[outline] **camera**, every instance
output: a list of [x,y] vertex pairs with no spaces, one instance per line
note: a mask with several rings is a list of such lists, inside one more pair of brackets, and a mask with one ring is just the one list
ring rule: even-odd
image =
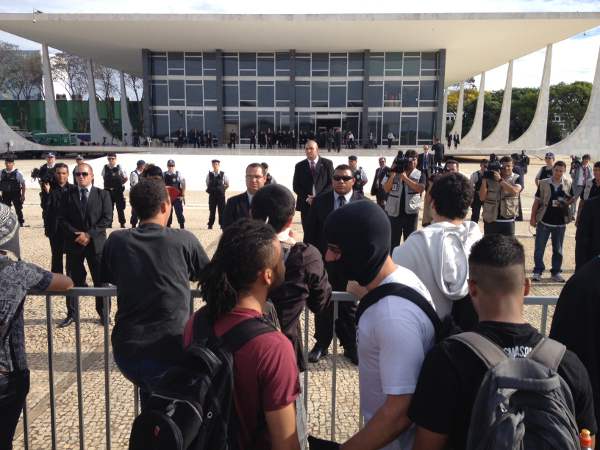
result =
[[571,157],[571,161],[570,170],[569,172],[572,177],[574,177],[579,169],[581,168],[582,164],[581,160],[579,156],[572,155]]
[[46,171],[46,172],[42,174],[42,171],[38,168],[34,168],[31,173],[31,177],[35,180],[39,180],[38,181],[41,187],[44,184],[53,184],[55,180],[54,181],[54,176],[53,171]]
[[495,160],[489,162],[487,169],[484,173],[482,178],[494,180],[495,179],[494,174],[494,172],[500,173],[501,169],[501,165],[499,161],[500,160],[495,159]]
[[394,160],[391,167],[391,171],[394,172],[398,173],[406,171],[410,161],[410,159],[403,156],[397,156]]

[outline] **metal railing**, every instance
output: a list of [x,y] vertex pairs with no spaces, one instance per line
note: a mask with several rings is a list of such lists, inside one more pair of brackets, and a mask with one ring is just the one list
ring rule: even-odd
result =
[[[85,449],[85,433],[83,400],[84,396],[82,358],[80,311],[79,301],[81,297],[103,297],[103,360],[104,382],[105,424],[106,450],[112,449],[111,433],[110,368],[111,363],[109,333],[110,325],[108,303],[109,299],[116,296],[116,287],[75,288],[68,290],[68,296],[77,299],[74,303],[75,315],[75,355],[77,394],[79,449]],[[52,449],[57,449],[57,434],[54,351],[53,298],[66,296],[67,292],[51,292],[30,292],[29,296],[45,296],[46,308],[46,321],[50,419],[50,441]],[[331,387],[331,439],[335,441],[336,425],[336,404],[338,349],[335,327],[340,302],[356,302],[355,296],[344,292],[334,292],[332,298],[334,307],[333,318],[333,341]],[[525,305],[534,305],[543,307],[539,330],[546,335],[548,313],[548,307],[556,304],[557,297],[526,297]],[[28,409],[25,403],[21,425],[25,450],[30,448],[30,437]],[[304,311],[304,357],[308,367],[307,357],[309,342],[310,315],[308,309]],[[303,375],[304,408],[308,412],[309,380],[309,369]],[[201,297],[199,290],[191,290],[189,301],[190,316],[194,311],[194,300]],[[136,388],[134,388],[134,416],[139,413],[139,396]],[[362,419],[359,419],[359,427]]]

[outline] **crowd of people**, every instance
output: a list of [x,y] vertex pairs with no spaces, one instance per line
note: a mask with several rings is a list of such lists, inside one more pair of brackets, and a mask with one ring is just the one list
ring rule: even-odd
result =
[[[573,161],[569,177],[564,162],[547,153],[545,166],[538,172],[530,225],[535,228],[534,270],[531,280],[526,276],[524,247],[515,237],[515,223],[522,215],[521,198],[528,161],[525,154],[481,160],[480,169],[468,177],[460,173],[459,162],[444,157],[442,144],[399,153],[388,168],[383,156],[371,182],[372,202],[363,193],[369,177],[353,154],[340,166],[320,155],[318,142],[307,138],[304,158],[294,167],[293,193],[270,176],[267,163],[250,163],[245,170],[246,191],[226,199],[229,179],[215,158],[205,180],[210,209],[208,229],[218,224],[223,230],[213,257],[209,258],[197,238],[184,228],[185,180],[170,159],[166,171],[141,159],[132,173],[126,174],[111,153],[102,171],[104,189],[95,188],[93,168],[80,157],[70,184],[68,168],[51,154],[38,173],[44,229],[51,246],[51,272],[20,260],[18,230],[25,220],[13,199],[26,195],[12,159],[7,157],[0,217],[0,446],[8,449],[29,388],[23,326],[23,309],[27,290],[64,290],[86,284],[85,260],[95,286],[116,285],[117,301],[112,343],[114,361],[124,376],[140,388],[142,412],[133,424],[130,449],[173,448],[174,429],[188,442],[204,443],[202,448],[287,449],[438,449],[493,448],[497,440],[534,449],[544,438],[560,449],[579,449],[579,433],[587,429],[593,445],[600,413],[600,337],[597,330],[600,262],[600,162],[592,163],[588,155]],[[326,356],[335,332],[347,359],[358,366],[361,412],[366,425],[343,444],[307,436],[299,374]],[[562,282],[562,247],[567,223],[576,221],[576,272],[563,287],[548,339],[527,323],[523,313],[524,298],[544,271],[543,256],[549,237],[552,241],[552,281]],[[315,316],[315,345],[309,350],[302,345],[299,319],[307,306]],[[120,227],[125,228],[123,190],[130,181],[131,227],[108,234],[115,206]],[[205,305],[190,317],[189,282],[198,283]],[[100,324],[109,326],[111,302],[101,296],[95,301]],[[335,324],[332,291],[348,291],[361,300],[339,304]],[[58,326],[67,327],[79,318],[76,299],[67,296],[67,316]],[[303,241],[291,229],[296,211],[300,211]],[[174,211],[180,229],[170,228]],[[423,227],[417,223],[422,208]]]

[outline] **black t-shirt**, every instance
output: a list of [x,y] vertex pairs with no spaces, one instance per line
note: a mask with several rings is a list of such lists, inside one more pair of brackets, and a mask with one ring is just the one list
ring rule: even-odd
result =
[[593,182],[591,187],[588,199],[591,199],[596,197],[600,195],[600,184],[598,184],[595,182]]
[[541,180],[546,179],[551,177],[553,173],[553,167],[551,167],[545,166],[541,168],[538,179]]
[[[548,225],[565,225],[565,202],[572,193],[567,194],[563,191],[562,184],[559,184],[557,188],[553,183],[550,183],[551,195],[546,211],[542,219],[542,222]],[[539,199],[541,198],[540,189],[538,186],[535,197]]]
[[[451,340],[445,340],[433,348],[426,356],[409,410],[409,418],[419,426],[440,434],[448,435],[448,449],[461,450],[465,448],[473,405],[480,385],[487,370],[485,365],[465,344]],[[570,388],[574,399],[578,429],[587,428],[595,435],[597,430],[593,406],[593,393],[586,369],[574,353],[567,350],[558,368],[558,374],[563,377]],[[514,324],[495,322],[483,322],[474,330],[495,342],[511,357],[526,357],[543,336],[529,324]]]
[[164,361],[177,361],[180,355],[184,327],[189,317],[190,281],[197,281],[200,273],[209,260],[197,238],[186,230],[176,230],[153,224],[145,224],[134,229],[112,232],[104,245],[102,260],[102,280],[117,285],[117,310],[112,337],[114,353],[121,357],[140,359],[156,359]]

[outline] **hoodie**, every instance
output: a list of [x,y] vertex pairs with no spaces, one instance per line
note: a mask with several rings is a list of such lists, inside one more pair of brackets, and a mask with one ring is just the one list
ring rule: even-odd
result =
[[470,221],[464,221],[461,225],[457,226],[447,222],[434,223],[411,234],[404,243],[394,249],[392,259],[396,264],[412,270],[421,280],[430,292],[440,319],[452,312],[452,302],[464,298],[468,293],[468,259],[472,245],[482,238],[482,234],[477,224]]

